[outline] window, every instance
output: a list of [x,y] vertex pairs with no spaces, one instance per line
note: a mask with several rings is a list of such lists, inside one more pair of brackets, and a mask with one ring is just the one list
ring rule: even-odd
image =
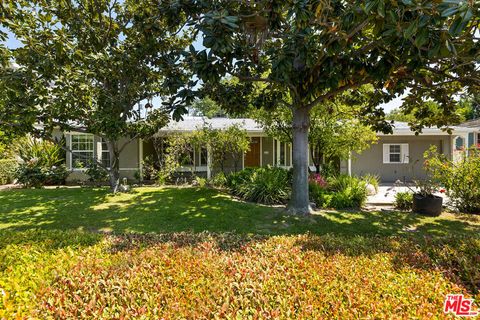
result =
[[203,148],[200,148],[199,166],[207,166],[208,153],[206,148],[202,147]]
[[193,166],[194,164],[195,155],[194,154],[194,150],[192,149],[186,149],[180,156],[180,165],[183,166]]
[[87,166],[89,162],[94,159],[94,136],[87,134],[71,134],[71,164],[72,168],[82,168]]
[[102,137],[101,146],[101,158],[100,160],[102,164],[105,168],[110,168],[111,163],[110,160],[110,154],[107,143]]
[[287,153],[289,149],[287,143],[279,141],[280,140],[274,140],[274,161],[275,165],[280,166],[290,166],[290,164],[288,160],[287,162]]
[[394,163],[400,164],[409,162],[409,148],[408,144],[384,144],[383,147],[383,163],[391,163],[396,164]]
[[478,148],[480,148],[480,133],[477,133],[477,142],[476,143]]
[[455,150],[460,151],[465,149],[465,139],[461,137],[456,137],[455,140]]

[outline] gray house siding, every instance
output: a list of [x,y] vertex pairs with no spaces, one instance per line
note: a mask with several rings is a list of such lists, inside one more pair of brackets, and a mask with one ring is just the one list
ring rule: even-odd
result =
[[262,137],[262,166],[273,165],[274,159],[273,138],[269,137]]
[[[410,181],[414,179],[426,179],[426,174],[423,168],[423,153],[433,145],[437,146],[437,150],[451,158],[451,136],[380,136],[379,141],[361,154],[352,154],[352,174],[359,175],[368,174],[375,174],[379,176],[383,182],[393,182],[397,180],[406,181]],[[408,144],[409,152],[409,158],[408,163],[384,163],[383,144]],[[345,169],[345,163],[341,167]]]
[[[132,181],[136,181],[136,174],[139,170],[140,166],[139,154],[140,150],[140,146],[138,138],[129,142],[127,138],[123,138],[118,141],[120,146],[127,142],[128,142],[120,155],[119,163],[120,167],[120,178],[126,178]],[[74,168],[71,152],[66,152],[66,165],[70,173],[66,180],[69,182],[79,182],[88,180],[88,177],[85,173],[85,169]],[[101,143],[102,139],[98,136],[94,136],[93,139],[94,144],[93,153],[94,158],[100,159],[101,155]],[[66,147],[71,150],[71,135],[76,133],[65,133]]]

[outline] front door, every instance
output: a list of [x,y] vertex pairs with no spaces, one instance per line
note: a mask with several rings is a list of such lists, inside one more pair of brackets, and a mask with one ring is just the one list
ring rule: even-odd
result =
[[250,149],[245,155],[244,162],[244,166],[247,167],[259,167],[260,165],[260,137],[252,137],[250,143]]

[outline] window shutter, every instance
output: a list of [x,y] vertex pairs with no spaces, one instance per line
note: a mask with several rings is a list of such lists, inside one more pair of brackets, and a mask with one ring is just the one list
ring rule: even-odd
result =
[[474,139],[474,134],[472,131],[470,134],[469,132],[468,139],[468,146],[469,148],[473,146],[475,144]]
[[402,144],[401,147],[401,153],[402,163],[409,163],[409,144]]
[[389,154],[389,144],[383,144],[383,163],[390,163]]

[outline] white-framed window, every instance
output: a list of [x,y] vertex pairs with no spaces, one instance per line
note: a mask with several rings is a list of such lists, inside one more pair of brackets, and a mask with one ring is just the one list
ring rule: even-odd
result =
[[101,149],[100,160],[104,167],[106,168],[110,168],[111,163],[110,158],[110,154],[107,143],[102,137],[101,144]]
[[281,142],[281,141],[275,139],[274,142],[274,161],[275,165],[283,167],[287,167],[291,166],[291,156],[289,162],[287,153],[289,152],[289,147],[288,149],[289,144],[285,142]]
[[480,147],[480,132],[477,133],[476,146],[479,147]]
[[455,143],[455,150],[460,151],[465,149],[465,142],[466,142],[464,138],[459,136],[457,137],[456,137],[454,141]]
[[91,134],[71,134],[70,137],[71,160],[71,164],[72,168],[83,168],[87,166],[89,162],[94,159],[94,136]]
[[395,164],[402,164],[409,163],[409,145],[407,144],[383,144],[383,163],[390,164],[388,163]]

